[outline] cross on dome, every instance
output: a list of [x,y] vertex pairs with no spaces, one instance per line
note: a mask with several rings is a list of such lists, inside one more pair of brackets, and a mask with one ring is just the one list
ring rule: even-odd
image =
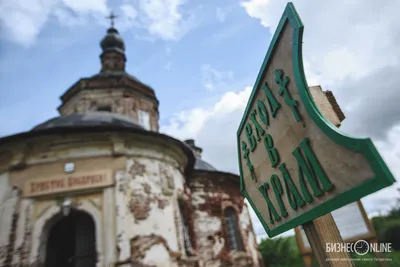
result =
[[114,12],[111,11],[109,16],[105,17],[108,19],[110,19],[112,29],[113,28],[114,28],[115,19],[119,17],[115,15]]

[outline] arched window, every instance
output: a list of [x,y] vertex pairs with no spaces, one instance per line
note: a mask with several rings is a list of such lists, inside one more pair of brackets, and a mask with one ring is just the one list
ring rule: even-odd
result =
[[236,211],[231,207],[229,207],[224,210],[225,224],[226,226],[227,240],[230,250],[243,251],[243,243],[241,237]]

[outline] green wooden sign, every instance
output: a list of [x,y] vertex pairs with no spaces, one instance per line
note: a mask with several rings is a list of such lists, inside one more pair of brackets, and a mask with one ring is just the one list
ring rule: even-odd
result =
[[273,237],[297,226],[321,216],[392,184],[396,181],[370,139],[353,138],[340,132],[335,126],[324,117],[311,96],[305,77],[302,60],[302,43],[303,25],[292,3],[288,3],[273,38],[260,70],[237,133],[241,189],[263,225],[269,237]]

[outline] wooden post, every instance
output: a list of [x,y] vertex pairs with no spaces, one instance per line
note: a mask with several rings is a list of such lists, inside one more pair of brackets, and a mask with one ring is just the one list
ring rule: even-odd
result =
[[295,227],[294,229],[295,233],[295,237],[297,245],[299,249],[299,251],[304,262],[305,267],[312,267],[312,253],[305,250],[304,243],[301,236],[301,232],[300,227]]
[[[378,260],[377,263],[379,267],[387,267],[387,263],[384,261],[380,261]],[[376,258],[379,259],[382,259],[383,258],[381,252],[377,251],[374,252]],[[379,247],[379,243],[376,239],[372,239],[370,242],[370,243],[374,243],[378,244]]]
[[[341,236],[338,228],[331,213],[327,214],[302,225],[305,232],[313,252],[314,256],[321,267],[349,267],[354,265],[349,255],[346,251],[340,252],[326,252],[326,243],[336,243],[343,244],[344,242]],[[317,103],[325,117],[327,117],[336,127],[340,127],[341,120],[335,110],[331,109],[323,109],[321,103]],[[318,97],[317,93],[320,93],[319,90],[311,90],[315,88],[310,88],[311,93],[314,94],[313,97]],[[329,259],[333,259],[333,261],[329,261]],[[334,114],[337,116],[330,116]]]
[[[367,214],[361,201],[360,199],[357,203],[367,225],[371,233],[373,234],[374,238],[369,239],[370,243],[374,243],[379,244],[379,241],[378,243],[376,232],[372,223]],[[385,267],[387,266],[386,262],[382,261],[377,261],[378,266],[381,267]],[[379,252],[374,252],[375,256],[377,259],[381,259],[382,258],[382,254]]]
[[335,222],[331,213],[315,219],[307,223],[303,224],[303,228],[307,236],[309,242],[313,251],[314,256],[321,267],[353,267],[354,265],[349,255],[346,251],[331,252],[327,252],[326,247],[326,243],[336,243],[343,244],[344,242],[342,238]]

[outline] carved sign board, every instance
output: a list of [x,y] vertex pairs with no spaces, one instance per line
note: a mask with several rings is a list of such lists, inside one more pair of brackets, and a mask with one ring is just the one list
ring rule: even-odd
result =
[[[375,237],[374,231],[371,227],[370,221],[366,214],[363,206],[360,200],[349,204],[345,206],[333,211],[332,215],[342,237],[344,242],[349,243],[355,242],[359,240],[369,240]],[[295,229],[296,237],[300,243],[299,248],[302,254],[312,253],[311,246],[305,233],[301,226],[300,226]]]
[[113,184],[112,172],[108,170],[102,170],[104,171],[73,173],[73,174],[43,179],[34,179],[30,180],[25,183],[23,193],[24,197],[29,197],[61,193],[71,191],[75,191],[109,186]]
[[264,227],[269,237],[273,237],[297,226],[321,216],[392,184],[395,180],[370,139],[353,138],[343,134],[323,116],[312,98],[307,85],[302,64],[302,41],[303,25],[293,5],[289,3],[286,8],[275,33],[259,73],[237,133],[241,191],[248,200]]

